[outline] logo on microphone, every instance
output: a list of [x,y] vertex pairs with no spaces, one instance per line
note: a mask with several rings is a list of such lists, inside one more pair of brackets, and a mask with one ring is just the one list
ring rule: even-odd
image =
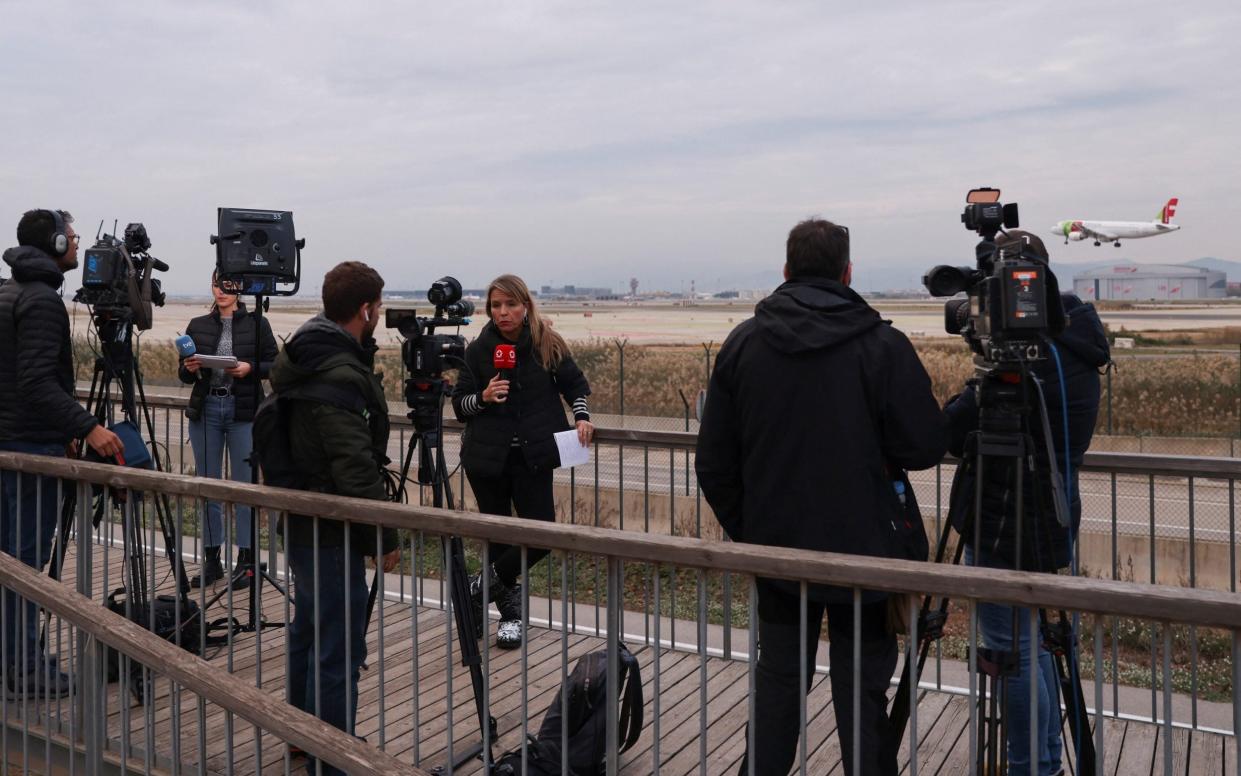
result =
[[516,365],[516,351],[513,345],[502,344],[496,346],[493,355],[493,365],[495,369],[502,370],[515,369]]

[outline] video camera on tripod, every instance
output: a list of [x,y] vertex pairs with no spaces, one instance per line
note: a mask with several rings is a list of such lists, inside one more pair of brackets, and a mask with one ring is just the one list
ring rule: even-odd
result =
[[143,223],[129,223],[121,240],[113,234],[98,235],[95,244],[86,250],[83,271],[83,285],[75,294],[74,301],[83,303],[108,316],[129,318],[139,330],[149,330],[153,324],[153,306],[164,306],[165,297],[160,280],[152,277],[153,271],[168,272],[169,265],[149,253],[151,242]]
[[[950,402],[949,410],[966,396],[963,407],[976,406],[976,417],[966,435],[950,496],[949,519],[939,538],[934,561],[941,562],[947,557],[951,529],[960,533],[951,562],[960,564],[966,544],[973,548],[973,563],[1029,571],[1053,572],[1064,565],[1056,555],[1054,533],[1071,531],[1069,510],[1041,382],[1033,367],[1055,349],[1050,339],[1062,332],[1067,322],[1056,281],[1048,266],[1045,249],[1031,244],[1029,235],[1009,234],[997,245],[996,234],[1019,226],[1016,203],[1001,204],[999,189],[983,188],[970,190],[961,223],[979,234],[975,267],[935,266],[922,279],[933,296],[967,295],[945,303],[945,327],[948,333],[962,335],[975,355],[975,372],[962,396]],[[973,668],[979,678],[977,703],[981,719],[974,765],[980,773],[1002,773],[1007,769],[1009,726],[1003,716],[1010,682],[1016,682],[1023,667],[1020,648],[1023,615],[1013,607],[1007,648],[972,646]],[[1053,623],[1046,611],[1039,610],[1038,644],[1052,655],[1059,693],[1065,700],[1065,719],[1074,741],[1079,776],[1095,776],[1095,756],[1078,669],[1076,635],[1064,610]],[[924,597],[917,624],[919,642],[907,644],[907,663],[917,654],[916,670],[903,672],[890,715],[890,741],[900,741],[931,644],[942,636],[949,609],[948,598]],[[1028,746],[1034,747],[1035,734],[1017,730],[1017,736],[1029,735]],[[1059,697],[1050,701],[1059,715]]]
[[1065,320],[1058,294],[1048,294],[1054,287],[1047,264],[1029,252],[1024,244],[1014,249],[999,249],[994,238],[1004,229],[1014,229],[1020,226],[1017,203],[1001,204],[999,188],[980,188],[969,191],[961,221],[966,228],[978,233],[982,239],[976,247],[976,267],[936,265],[923,276],[923,284],[934,297],[953,296],[965,292],[967,298],[949,300],[945,306],[945,328],[948,333],[962,335],[973,351],[984,360],[993,364],[1036,361],[1046,358],[1043,336],[1063,330]]
[[402,348],[402,358],[410,375],[405,384],[405,396],[415,428],[421,431],[434,429],[442,400],[450,387],[443,377],[444,371],[456,368],[451,362],[462,363],[465,351],[465,338],[461,334],[436,334],[436,328],[468,326],[475,309],[473,302],[462,299],[462,287],[459,281],[448,275],[432,283],[427,292],[427,299],[435,306],[432,317],[418,316],[413,309],[388,308],[385,313],[385,327],[397,329],[405,339]]

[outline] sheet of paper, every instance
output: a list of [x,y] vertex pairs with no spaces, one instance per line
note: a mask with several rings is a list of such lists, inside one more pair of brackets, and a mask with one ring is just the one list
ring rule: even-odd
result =
[[578,438],[578,433],[576,429],[572,429],[554,434],[560,457],[560,467],[570,467],[588,463],[590,459],[590,447],[582,445]]

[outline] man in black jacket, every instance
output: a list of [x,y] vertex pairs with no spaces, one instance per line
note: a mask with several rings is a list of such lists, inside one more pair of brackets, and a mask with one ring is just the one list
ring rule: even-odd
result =
[[[902,557],[901,540],[895,533],[903,511],[892,481],[908,469],[925,469],[941,461],[946,445],[946,421],[933,396],[929,378],[909,341],[850,288],[849,236],[846,228],[821,220],[807,220],[789,232],[784,284],[756,307],[755,317],[737,326],[722,346],[711,378],[698,440],[696,468],[702,491],[732,541],[883,557]],[[887,727],[886,694],[897,660],[897,641],[886,625],[886,595],[863,590],[861,633],[853,633],[853,592],[848,589],[815,586],[807,600],[806,665],[808,682],[813,676],[823,613],[828,615],[832,694],[846,774],[853,772],[853,677],[856,670],[862,681],[860,717],[862,774],[896,774],[896,750],[883,739]],[[758,585],[759,643],[752,756],[755,774],[788,774],[799,736],[800,600],[798,583],[760,578]],[[861,638],[862,665],[853,666],[854,638]],[[750,773],[746,759],[739,773]]]
[[[953,483],[949,519],[966,544],[966,562],[972,565],[1050,572],[1069,566],[1081,516],[1078,473],[1093,435],[1100,403],[1100,369],[1110,362],[1110,351],[1104,328],[1094,307],[1071,293],[1062,293],[1059,299],[1068,318],[1067,327],[1049,339],[1049,359],[1033,363],[1031,371],[1042,386],[1056,462],[1064,479],[1071,526],[1061,527],[1051,511],[1050,468],[1042,426],[1036,414],[1030,418],[1036,448],[1037,478],[1027,475],[1023,483],[1022,558],[1017,558],[1016,500],[1008,497],[1016,487],[1014,467],[988,462],[983,485],[982,515],[977,525],[981,545],[977,547],[974,527],[967,517],[973,510],[976,489],[972,466],[959,466]],[[1007,728],[1009,773],[1046,775],[1060,773],[1062,756],[1057,679],[1051,655],[1039,645],[1039,738],[1035,747],[1030,747],[1030,645],[1029,610],[1016,609],[1021,657],[1017,676],[1006,680],[1004,717]],[[978,428],[979,415],[974,387],[970,386],[944,407],[951,423],[949,449],[955,456],[970,455],[966,445],[970,432]],[[988,649],[1012,650],[1013,607],[981,602],[978,607],[980,627]],[[997,249],[1024,248],[1025,255],[1047,263],[1049,255],[1040,237],[1016,230],[997,237]]]
[[[74,390],[73,352],[68,315],[58,290],[64,282],[64,273],[77,266],[78,237],[72,226],[73,219],[66,211],[30,210],[23,215],[17,227],[18,246],[5,251],[3,259],[11,268],[12,278],[0,288],[0,450],[50,456],[63,457],[82,439],[101,456],[110,457],[124,450],[119,438],[76,402]],[[54,479],[3,471],[0,505],[0,549],[40,571],[50,559],[50,547],[59,512],[60,483]],[[6,674],[10,691],[62,694],[68,690],[68,679],[57,670],[44,671],[38,645],[36,608],[30,603],[19,610],[15,594],[4,594]]]
[[[300,327],[277,358],[270,375],[275,394],[292,400],[288,432],[293,461],[305,475],[306,490],[376,500],[388,499],[383,473],[389,434],[388,411],[380,375],[373,372],[376,344],[372,334],[381,316],[383,279],[370,267],[359,262],[342,262],[326,274],[322,287],[324,311]],[[359,672],[366,655],[365,636],[368,591],[365,579],[365,556],[378,557],[383,572],[393,571],[401,557],[395,529],[384,529],[377,542],[375,526],[289,514],[285,534],[289,564],[294,576],[295,617],[289,628],[289,703],[351,734],[354,730]],[[325,764],[323,774],[341,773]]]

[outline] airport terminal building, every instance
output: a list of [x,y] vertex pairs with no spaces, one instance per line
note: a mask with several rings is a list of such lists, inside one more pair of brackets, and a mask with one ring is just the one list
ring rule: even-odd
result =
[[1084,301],[1103,300],[1168,300],[1221,299],[1226,296],[1227,286],[1225,273],[1189,265],[1162,265],[1121,262],[1113,265],[1076,274],[1073,278],[1073,291]]

